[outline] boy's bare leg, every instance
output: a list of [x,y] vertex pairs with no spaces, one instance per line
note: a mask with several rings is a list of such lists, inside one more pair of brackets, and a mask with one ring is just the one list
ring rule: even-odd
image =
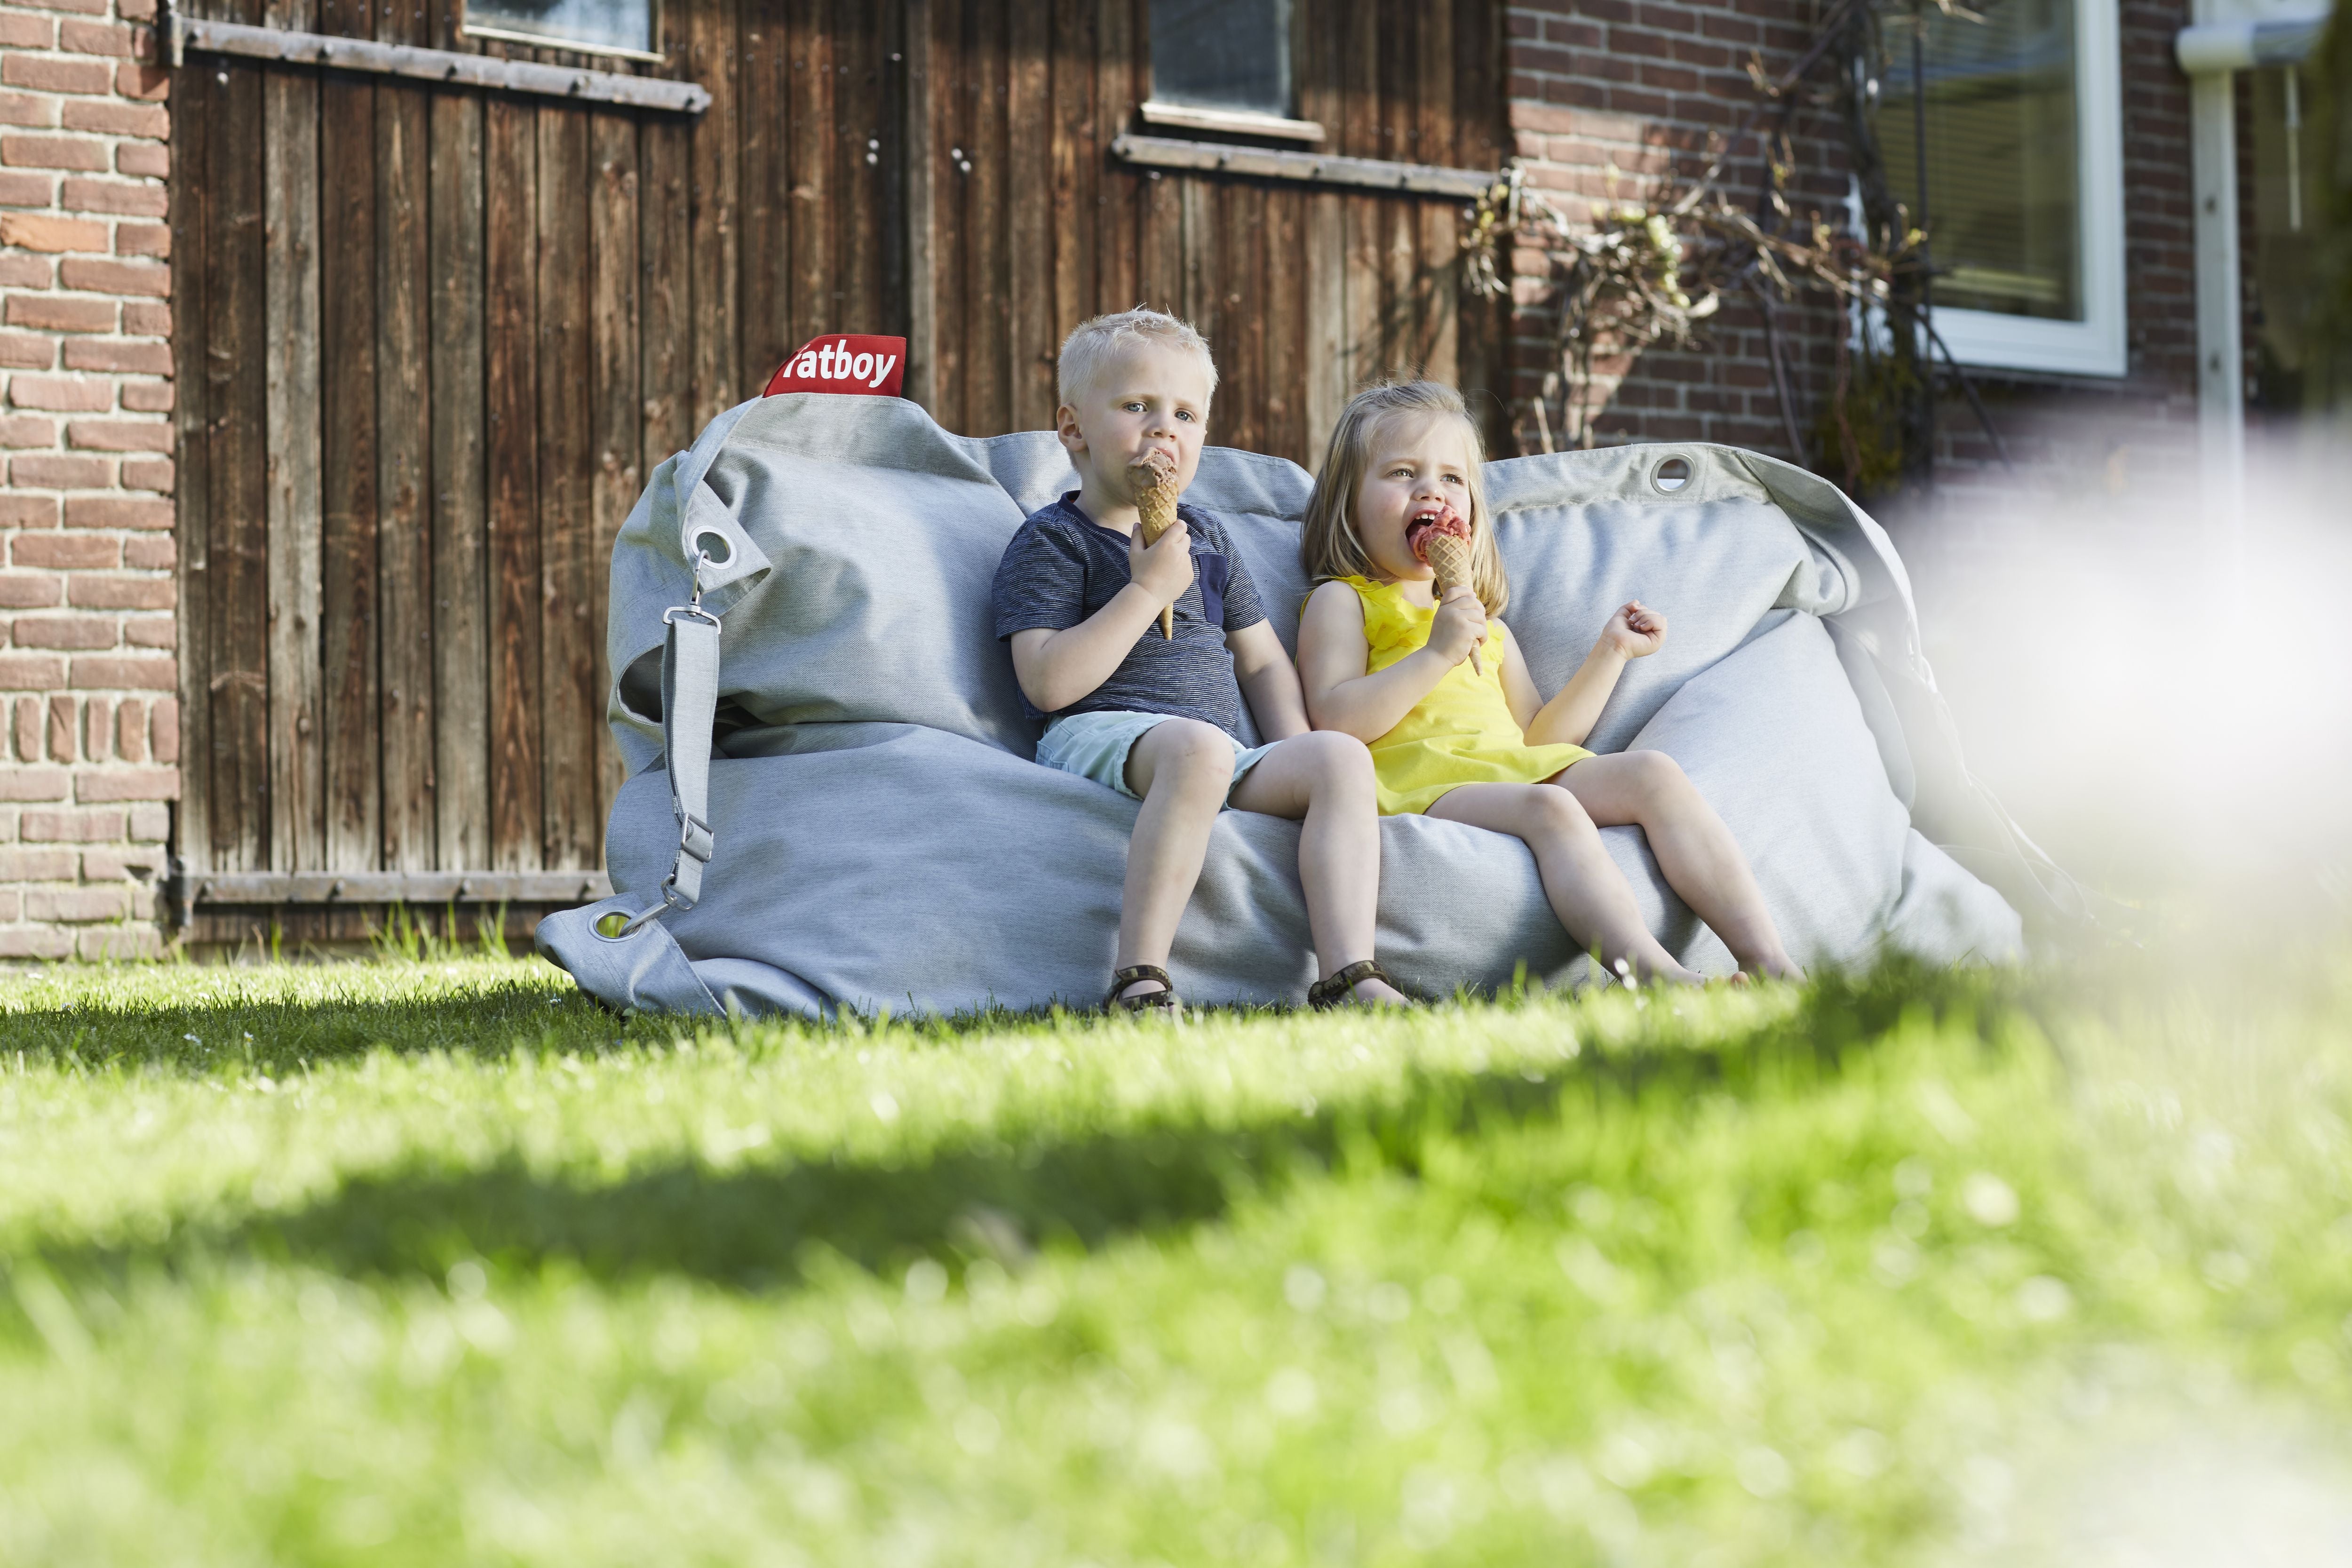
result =
[[1572,794],[1546,784],[1475,784],[1451,789],[1429,808],[1426,815],[1520,837],[1534,852],[1545,893],[1565,930],[1582,946],[1598,949],[1602,962],[1612,968],[1623,959],[1638,976],[1698,984],[1704,977],[1680,964],[1646,929],[1627,880],[1605,852],[1595,822]]
[[[1232,791],[1232,804],[1242,809],[1302,820],[1298,865],[1319,976],[1329,977],[1350,963],[1374,956],[1380,851],[1377,798],[1370,757],[1360,741],[1338,732],[1318,731],[1276,742]],[[1410,999],[1377,978],[1359,982],[1351,993],[1359,1001],[1404,1004]]]
[[[1129,850],[1115,969],[1140,963],[1164,967],[1183,910],[1198,879],[1213,826],[1231,787],[1234,752],[1231,741],[1213,725],[1173,718],[1150,729],[1130,750],[1127,765],[1128,784],[1142,800]],[[1137,981],[1120,993],[1124,997],[1162,990],[1157,981]]]
[[1801,979],[1803,973],[1786,952],[1745,856],[1722,819],[1669,755],[1651,750],[1593,757],[1578,763],[1549,780],[1576,796],[1597,826],[1641,826],[1668,883],[1725,943],[1743,969],[1779,978]]

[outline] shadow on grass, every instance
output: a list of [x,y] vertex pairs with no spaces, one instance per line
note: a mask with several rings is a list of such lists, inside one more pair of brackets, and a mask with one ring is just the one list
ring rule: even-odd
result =
[[163,1247],[47,1254],[43,1260],[64,1278],[116,1277],[138,1266],[246,1256],[313,1265],[353,1276],[438,1275],[469,1257],[520,1272],[557,1259],[603,1279],[671,1272],[753,1289],[795,1282],[813,1243],[879,1270],[927,1255],[958,1266],[985,1254],[1013,1265],[1041,1246],[1097,1247],[1124,1234],[1155,1232],[1220,1218],[1240,1196],[1336,1167],[1417,1174],[1431,1145],[1665,1096],[1677,1104],[1701,1090],[1746,1096],[1766,1087],[1794,1092],[1829,1078],[1914,1009],[1975,1016],[1980,1037],[1995,1009],[1983,982],[1914,975],[1906,984],[1886,977],[1817,983],[1798,1012],[1738,1039],[1587,1056],[1553,1073],[1422,1072],[1363,1099],[1227,1123],[1186,1117],[1076,1138],[967,1140],[896,1163],[839,1161],[714,1169],[685,1163],[596,1185],[537,1175],[513,1163],[470,1170],[417,1169],[352,1179],[331,1198],[292,1214],[252,1213],[222,1226],[184,1230]]

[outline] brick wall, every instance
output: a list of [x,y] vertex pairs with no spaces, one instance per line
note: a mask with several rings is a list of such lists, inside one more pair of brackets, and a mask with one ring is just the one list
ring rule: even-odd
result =
[[[1514,0],[1507,19],[1512,128],[1531,177],[1573,221],[1595,200],[1639,194],[1643,182],[1699,174],[1710,156],[1708,134],[1727,135],[1755,98],[1746,69],[1752,52],[1769,74],[1784,72],[1811,40],[1811,0]],[[2172,486],[2195,453],[2195,346],[2188,86],[2172,61],[2173,35],[2187,22],[2188,0],[2121,0],[2130,373],[2119,381],[1972,373],[2027,482],[2038,488]],[[1772,381],[1761,319],[1752,303],[1733,298],[1692,350],[1646,353],[1624,369],[1599,424],[1604,440],[1721,440],[1792,457]],[[1812,300],[1782,309],[1783,349],[1799,433],[1809,440],[1833,388],[1840,312]],[[1827,109],[1800,109],[1792,123],[1796,171],[1790,205],[1842,220],[1847,191],[1843,131]],[[1978,483],[2011,483],[1957,392],[1938,407],[1939,489],[1958,497]],[[1517,258],[1516,393],[1532,395],[1549,367],[1552,318],[1540,309],[1542,257],[1524,251]],[[1759,181],[1754,139],[1734,144],[1726,184],[1736,199],[1751,199]]]
[[165,74],[153,68],[152,0],[64,0],[39,5],[0,0],[0,958],[152,954],[161,945],[156,906],[178,773],[173,514],[172,374],[165,179],[169,161]]

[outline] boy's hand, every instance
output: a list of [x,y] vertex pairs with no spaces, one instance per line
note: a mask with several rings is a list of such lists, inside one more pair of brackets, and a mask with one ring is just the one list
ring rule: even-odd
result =
[[1604,628],[1600,641],[1630,659],[1646,656],[1657,650],[1662,644],[1666,631],[1666,617],[1636,601],[1630,601],[1616,611]]
[[1483,605],[1474,590],[1466,584],[1458,584],[1450,591],[1436,611],[1427,645],[1445,659],[1448,668],[1465,661],[1484,641],[1487,632],[1487,620]]
[[1144,545],[1139,529],[1130,536],[1129,562],[1131,581],[1145,589],[1159,605],[1172,605],[1193,580],[1194,573],[1189,543],[1189,527],[1179,516],[1154,544]]

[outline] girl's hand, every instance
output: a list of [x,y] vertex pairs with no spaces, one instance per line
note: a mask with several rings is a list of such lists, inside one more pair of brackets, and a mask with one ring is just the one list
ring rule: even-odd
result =
[[1648,608],[1636,600],[1621,606],[1611,618],[1601,635],[1601,641],[1630,659],[1646,656],[1657,650],[1664,641],[1667,622],[1663,615]]
[[1487,633],[1487,619],[1482,602],[1468,585],[1457,585],[1438,607],[1426,646],[1442,656],[1449,668],[1465,661],[1484,641]]

